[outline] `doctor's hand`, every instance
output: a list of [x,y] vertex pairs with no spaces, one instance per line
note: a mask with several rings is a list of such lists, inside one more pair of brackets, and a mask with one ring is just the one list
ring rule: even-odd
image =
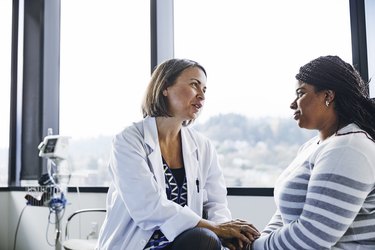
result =
[[[224,230],[225,234],[221,237],[223,245],[227,247],[232,250],[233,249],[243,249],[247,246],[252,244],[252,242],[260,236],[259,231],[251,224],[243,220],[238,219],[227,222],[217,225]],[[228,236],[232,233],[233,237]],[[242,237],[245,236],[246,238]]]
[[256,239],[260,236],[259,231],[251,224],[239,219],[230,221],[224,223],[216,224],[207,220],[202,219],[197,226],[200,227],[204,227],[209,229],[215,233],[222,241],[223,245],[229,248],[230,250],[241,249],[250,244]]

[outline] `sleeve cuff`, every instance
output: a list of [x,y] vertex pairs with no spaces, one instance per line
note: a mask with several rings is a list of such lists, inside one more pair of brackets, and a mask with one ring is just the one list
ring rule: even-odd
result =
[[174,216],[164,223],[160,228],[163,233],[169,241],[173,241],[176,237],[184,231],[191,228],[195,227],[201,219],[202,218],[192,211],[189,207],[185,206],[184,206],[177,215]]
[[261,237],[263,236],[261,236],[252,243],[251,250],[259,250],[264,249],[264,243],[267,237],[268,236]]

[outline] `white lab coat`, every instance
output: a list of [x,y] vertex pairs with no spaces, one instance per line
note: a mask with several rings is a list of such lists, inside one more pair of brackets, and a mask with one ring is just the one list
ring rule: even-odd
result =
[[109,165],[111,176],[113,180],[107,195],[107,214],[99,234],[98,249],[119,250],[132,250],[143,249],[156,228],[160,229],[170,242],[182,232],[197,225],[202,216],[203,209],[207,211],[209,220],[220,223],[231,220],[231,215],[227,205],[227,193],[223,175],[220,168],[214,147],[207,138],[190,128],[184,126],[181,131],[182,148],[188,189],[188,206],[183,207],[167,199],[165,180],[155,118],[148,117],[143,120],[134,124],[115,136]]

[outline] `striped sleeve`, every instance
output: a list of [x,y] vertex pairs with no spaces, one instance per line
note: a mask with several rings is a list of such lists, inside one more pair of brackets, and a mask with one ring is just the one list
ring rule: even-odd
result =
[[[286,187],[280,197],[279,207],[280,213],[287,222],[281,227],[275,230],[270,228],[272,232],[256,240],[253,245],[253,250],[264,249],[330,249],[342,239],[347,232],[352,231],[356,233],[349,238],[349,241],[354,241],[360,238],[370,230],[373,231],[371,224],[356,224],[355,221],[359,213],[366,205],[366,200],[374,188],[374,167],[370,159],[357,150],[350,150],[341,148],[327,151],[323,153],[316,159],[315,164],[311,164],[311,175],[307,186],[306,195],[301,195],[300,189],[297,189],[293,179],[287,182]],[[293,220],[287,221],[286,218],[297,218]],[[373,215],[371,220],[375,219]]]
[[266,227],[264,229],[262,232],[262,235],[266,235],[269,234],[274,231],[283,226],[283,224],[281,216],[279,210],[277,210]]

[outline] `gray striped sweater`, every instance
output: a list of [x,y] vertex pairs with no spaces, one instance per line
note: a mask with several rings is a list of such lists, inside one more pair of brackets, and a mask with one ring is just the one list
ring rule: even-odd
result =
[[261,237],[254,242],[252,248],[256,250],[263,249],[295,249],[299,250],[306,249],[348,249],[352,250],[367,249],[375,249],[375,142],[370,139],[368,135],[354,124],[350,124],[340,130],[334,135],[320,143],[318,137],[313,138],[301,147],[296,158],[280,176],[275,185],[274,194],[277,211],[263,231]]

